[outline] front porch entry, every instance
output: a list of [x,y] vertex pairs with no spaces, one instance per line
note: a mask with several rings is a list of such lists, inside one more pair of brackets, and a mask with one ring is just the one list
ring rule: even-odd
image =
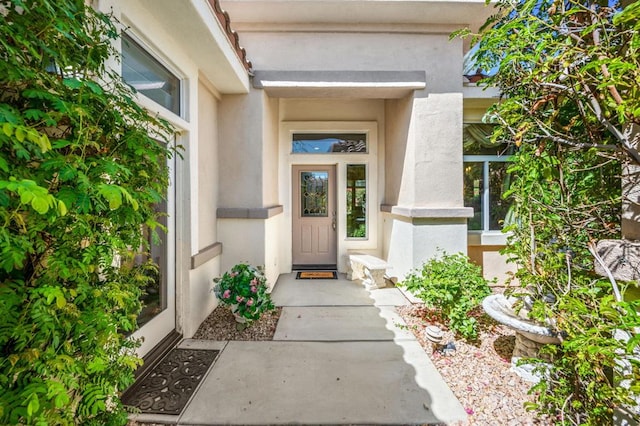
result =
[[336,194],[336,165],[292,165],[292,261],[294,269],[309,267],[328,267],[335,269],[337,262],[337,217]]

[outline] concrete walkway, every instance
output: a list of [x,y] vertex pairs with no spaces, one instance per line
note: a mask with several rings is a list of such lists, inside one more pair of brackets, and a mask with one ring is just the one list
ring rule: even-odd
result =
[[186,339],[180,347],[222,349],[219,357],[180,416],[139,416],[140,421],[169,422],[181,425],[265,425],[288,424],[348,425],[361,424],[412,425],[449,423],[465,419],[466,413],[411,333],[400,325],[404,323],[392,307],[409,303],[398,289],[391,288],[368,291],[356,282],[347,281],[342,274],[338,280],[295,280],[295,273],[280,276],[272,294],[274,302],[283,309],[273,341],[253,342],[234,341],[218,342]]

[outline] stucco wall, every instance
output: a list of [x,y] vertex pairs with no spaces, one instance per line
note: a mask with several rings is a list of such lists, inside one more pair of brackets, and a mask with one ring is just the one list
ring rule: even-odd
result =
[[264,261],[265,273],[269,287],[272,288],[275,284],[280,273],[282,273],[282,261],[283,257],[281,251],[282,244],[281,239],[282,230],[284,225],[284,215],[280,214],[268,219],[264,223],[264,231],[265,235],[264,248]]
[[386,100],[385,105],[386,129],[386,145],[385,149],[386,169],[386,176],[384,188],[384,195],[383,204],[394,205],[398,204],[400,189],[402,181],[404,164],[406,156],[409,125],[411,121],[413,100],[413,96],[408,96],[401,99]]
[[506,262],[506,257],[498,253],[505,246],[484,245],[470,245],[468,248],[468,255],[471,261],[483,268],[483,276],[487,279],[496,281],[491,285],[500,286],[505,286],[512,277],[516,270],[516,265]]
[[392,269],[387,270],[387,275],[396,278],[400,281],[411,271],[421,267],[424,262],[438,255],[441,250],[450,253],[466,252],[466,236],[467,228],[465,219],[412,219],[384,214],[384,231],[388,245],[385,249],[385,255],[389,263],[393,265]]
[[265,94],[261,91],[253,91],[248,95],[229,95],[223,96],[219,105],[220,118],[219,171],[219,206],[231,208],[263,207],[263,157],[264,119],[264,98]]
[[[269,98],[263,91],[253,91],[249,96],[223,96],[220,105],[220,142],[218,147],[219,159],[219,207],[230,209],[257,209],[273,207],[282,203],[278,185],[278,127],[279,103],[277,99]],[[224,248],[222,263],[223,272],[239,262],[248,262],[254,265],[264,266],[270,285],[274,283],[280,271],[281,254],[280,249],[281,222],[277,215],[268,219],[252,218],[218,218],[219,239]]]
[[220,225],[220,237],[221,241],[233,241],[234,243],[224,244],[224,254],[221,265],[222,270],[227,271],[238,262],[247,262],[256,265],[262,265],[264,262],[264,245],[265,237],[263,221],[240,219],[219,219]]
[[198,156],[197,160],[198,172],[197,202],[198,206],[198,249],[200,250],[209,246],[217,241],[216,222],[216,209],[218,205],[218,155],[217,142],[218,134],[217,111],[217,102],[214,96],[204,83],[199,81],[198,86]]
[[380,33],[370,32],[337,32],[327,33],[319,29],[316,33],[313,29],[297,32],[240,31],[243,44],[251,55],[251,59],[255,69],[264,70],[377,70],[383,71],[406,70],[425,70],[427,74],[427,91],[432,92],[460,91],[462,79],[462,42],[458,39],[449,41],[446,33],[429,34],[417,33],[388,33],[383,26]]
[[386,106],[387,124],[386,172],[385,204],[427,207],[462,207],[462,97],[458,92],[448,94],[433,94],[420,98],[410,98],[388,101]]
[[387,152],[393,159],[387,165],[392,182],[387,188],[393,191],[385,198],[393,199],[397,196],[397,205],[420,207],[459,207],[463,206],[462,193],[462,95],[458,93],[447,94],[431,94],[426,97],[413,99],[409,109],[402,103],[395,103],[396,111],[392,111],[401,123],[408,124],[406,137],[402,128],[396,128],[396,133],[392,135]]
[[212,279],[221,275],[220,262],[220,258],[217,257],[196,269],[189,271],[189,280],[191,288],[188,297],[188,306],[187,314],[183,323],[182,328],[183,336],[186,338],[192,337],[200,325],[218,304],[216,297],[212,292],[213,284]]
[[385,116],[384,105],[384,100],[368,99],[280,99],[281,111],[281,121],[376,121],[383,124]]
[[[196,231],[198,238],[197,242],[198,252],[210,246],[218,241],[216,218],[217,200],[218,175],[217,171],[218,157],[218,109],[216,97],[207,82],[199,81],[197,85],[197,135],[192,143],[197,144],[197,158],[189,158],[197,169],[197,190],[191,192],[191,196],[197,207],[197,223],[191,225]],[[200,324],[217,305],[217,300],[211,291],[213,283],[212,279],[220,275],[220,259],[216,257],[189,271],[189,287],[182,289],[182,295],[185,299],[184,315],[181,326],[184,337],[191,337]]]
[[[263,142],[262,151],[264,159],[263,179],[264,183],[262,187],[263,197],[263,206],[267,207],[281,204],[278,188],[278,168],[279,158],[278,154],[279,100],[265,96],[262,98],[264,111],[263,132]],[[249,123],[244,124],[249,126]]]

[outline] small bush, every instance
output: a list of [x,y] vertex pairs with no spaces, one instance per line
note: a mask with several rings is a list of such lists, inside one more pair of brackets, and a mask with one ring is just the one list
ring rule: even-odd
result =
[[231,308],[233,312],[244,318],[249,323],[259,319],[262,314],[269,310],[276,309],[268,292],[267,281],[262,268],[243,263],[235,265],[229,272],[225,272],[223,276],[213,280],[215,284],[213,291],[218,299],[222,304]]
[[460,253],[454,254],[441,253],[443,254],[426,262],[421,269],[413,272],[400,284],[424,302],[427,307],[434,309],[447,321],[450,328],[467,339],[476,339],[478,331],[476,318],[469,316],[470,312],[481,304],[482,299],[491,293],[487,281],[483,278],[481,268],[471,263],[467,256]]

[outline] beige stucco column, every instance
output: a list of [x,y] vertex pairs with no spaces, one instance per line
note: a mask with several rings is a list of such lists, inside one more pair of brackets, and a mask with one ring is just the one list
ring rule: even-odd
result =
[[389,275],[402,279],[411,270],[420,267],[427,260],[435,256],[440,248],[448,253],[467,252],[467,218],[473,215],[472,209],[463,207],[462,105],[462,93],[440,93],[389,102],[387,110],[388,129],[387,136],[388,181],[385,190],[385,203],[381,209],[386,212],[384,225],[387,244],[385,248],[387,260],[394,266]]
[[270,285],[274,284],[279,272],[278,245],[273,236],[278,234],[278,229],[283,208],[278,204],[277,163],[277,119],[278,103],[260,90],[253,90],[247,95],[239,95],[223,96],[220,105],[220,131],[218,172],[219,176],[217,223],[219,239],[225,249],[221,262],[222,271],[230,269],[235,263],[246,262],[265,267],[265,272]]

